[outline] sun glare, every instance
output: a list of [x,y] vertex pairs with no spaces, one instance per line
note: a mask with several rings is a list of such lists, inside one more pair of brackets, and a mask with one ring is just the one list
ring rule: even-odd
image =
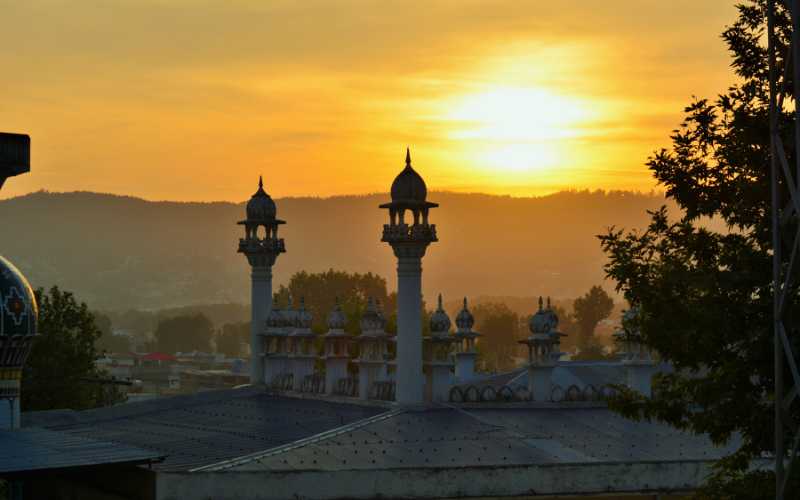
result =
[[561,95],[543,88],[509,87],[495,86],[482,92],[466,95],[454,100],[446,117],[451,124],[450,139],[470,142],[472,147],[479,146],[481,152],[477,158],[480,168],[503,172],[529,172],[555,166],[563,157],[566,140],[578,137],[582,134],[581,126],[595,117],[588,104],[579,99]]

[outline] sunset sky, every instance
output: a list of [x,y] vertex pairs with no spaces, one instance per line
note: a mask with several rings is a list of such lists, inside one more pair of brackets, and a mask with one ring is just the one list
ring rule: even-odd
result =
[[714,97],[733,81],[720,31],[736,17],[732,0],[490,1],[454,0],[448,1],[191,1],[177,0],[8,2],[0,15],[0,131],[29,133],[32,138],[32,173],[8,180],[0,196],[9,197],[41,189],[56,191],[89,190],[138,196],[154,200],[244,200],[254,191],[260,173],[273,197],[384,192],[403,164],[406,145],[430,189],[534,196],[568,188],[651,189],[655,187],[643,162],[653,150],[666,145],[692,95]]

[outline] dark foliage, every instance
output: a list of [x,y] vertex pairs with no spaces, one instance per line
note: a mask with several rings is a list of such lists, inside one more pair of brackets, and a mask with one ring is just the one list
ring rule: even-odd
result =
[[[708,434],[714,442],[723,443],[738,433],[743,444],[736,454],[721,462],[699,497],[720,499],[769,498],[774,494],[772,473],[748,470],[752,461],[773,450],[773,377],[771,253],[769,215],[769,157],[767,57],[765,51],[766,1],[744,1],[737,21],[723,32],[739,82],[714,100],[697,99],[685,109],[685,120],[672,135],[672,148],[659,150],[647,162],[654,175],[682,209],[676,220],[664,208],[651,212],[651,224],[642,232],[612,229],[600,238],[609,260],[606,271],[629,301],[640,305],[640,340],[677,368],[676,373],[655,377],[654,390],[659,396],[650,401],[628,390],[612,403],[615,409],[634,418],[657,419],[693,432]],[[788,15],[779,6],[777,20],[780,31],[778,55],[785,54]],[[794,130],[786,111],[779,123],[784,144],[791,144]],[[798,290],[795,284],[788,299],[789,315],[798,318]],[[729,226],[727,231],[709,230],[709,219],[721,220]],[[795,481],[786,497],[793,498],[800,494]],[[788,231],[796,231],[797,217],[788,218]],[[799,418],[797,404],[791,414]],[[796,152],[790,150],[790,165]],[[782,185],[784,203],[787,195]]]

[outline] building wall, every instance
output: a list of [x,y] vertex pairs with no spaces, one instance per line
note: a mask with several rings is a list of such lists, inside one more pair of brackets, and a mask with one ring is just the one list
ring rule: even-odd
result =
[[655,463],[553,465],[473,468],[414,468],[387,470],[306,471],[235,471],[157,474],[157,500],[207,500],[282,500],[287,498],[316,500],[395,498],[417,499],[448,498],[526,498],[534,496],[593,494],[612,499],[622,494],[642,494],[644,498],[654,498],[658,495],[686,492],[699,485],[711,471],[707,462],[686,462],[674,463],[654,462]]

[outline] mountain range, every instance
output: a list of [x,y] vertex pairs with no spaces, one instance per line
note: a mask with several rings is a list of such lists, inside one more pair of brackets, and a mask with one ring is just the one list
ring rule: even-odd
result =
[[[34,287],[58,286],[71,291],[95,309],[153,309],[215,303],[247,303],[249,299],[249,270],[244,257],[235,253],[242,228],[235,223],[244,218],[244,203],[148,201],[132,197],[86,192],[52,193],[43,191],[0,201],[1,252],[26,274]],[[532,198],[441,192],[431,192],[428,197],[441,205],[430,214],[441,241],[430,246],[423,262],[423,289],[429,303],[440,291],[448,299],[480,295],[528,297],[542,295],[568,299],[586,292],[591,285],[602,284],[611,292],[614,283],[604,282],[603,264],[605,260],[596,236],[610,228],[643,228],[649,219],[645,211],[668,203],[662,195],[652,193],[568,191]],[[274,286],[287,282],[293,273],[302,270],[312,272],[330,269],[377,273],[387,278],[389,289],[395,289],[395,259],[389,246],[380,242],[382,227],[389,215],[377,207],[389,197],[385,194],[320,198],[277,198],[278,216],[288,222],[280,228],[288,252],[279,258],[274,269]]]

